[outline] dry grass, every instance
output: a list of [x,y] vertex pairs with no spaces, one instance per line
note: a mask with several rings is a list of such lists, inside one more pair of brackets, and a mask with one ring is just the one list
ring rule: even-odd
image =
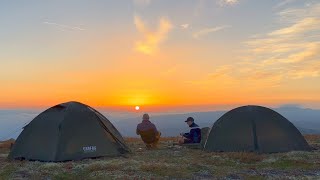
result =
[[[134,142],[133,143],[137,142],[141,142],[142,144],[142,140],[140,138],[126,137],[124,138],[126,142],[130,143]],[[161,142],[166,142],[171,141],[176,142],[178,138],[179,137],[161,137],[160,142],[163,141]]]
[[306,135],[304,136],[305,138],[308,142],[312,148],[316,150],[316,149],[320,150],[320,135]]
[[11,139],[9,140],[0,142],[0,150],[1,148],[10,149],[10,147],[14,144],[15,140]]
[[231,159],[237,160],[241,163],[257,163],[263,161],[265,156],[263,154],[259,154],[247,152],[233,152],[231,153],[224,153],[225,157],[227,157]]
[[9,140],[0,142],[0,161],[2,157],[3,158],[1,155],[1,154],[5,154],[9,153],[11,147],[14,143],[14,140],[12,139]]
[[[270,154],[260,154],[240,152],[234,153],[213,153],[172,145],[176,141],[176,137],[171,138],[162,138],[159,145],[159,149],[147,151],[142,141],[138,138],[125,138],[133,152],[125,157],[90,159],[79,161],[60,163],[51,163],[20,161],[9,162],[4,158],[8,155],[9,149],[1,148],[6,151],[0,152],[0,180],[3,179],[320,179],[320,148],[311,152],[294,152]],[[319,144],[320,136],[305,136],[309,143],[313,146]]]
[[86,171],[87,169],[89,172],[100,171],[115,171],[119,169],[123,166],[125,166],[125,164],[118,163],[118,161],[97,161],[95,162],[94,162],[90,164],[86,167]]
[[313,135],[304,135],[305,139],[310,142],[320,142],[320,135],[316,135],[312,134]]
[[306,135],[304,136],[305,138],[308,142],[308,143],[313,144],[320,144],[320,135]]

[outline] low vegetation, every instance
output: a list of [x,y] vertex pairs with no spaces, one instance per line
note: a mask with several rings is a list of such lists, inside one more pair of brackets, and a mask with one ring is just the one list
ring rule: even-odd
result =
[[159,148],[155,150],[147,150],[140,139],[134,138],[125,138],[133,153],[121,157],[113,158],[86,159],[81,161],[73,161],[62,163],[52,163],[21,161],[14,161],[10,162],[6,158],[9,152],[11,142],[4,142],[0,143],[0,179],[320,179],[320,136],[312,135],[307,135],[306,138],[314,150],[311,152],[295,152],[268,154],[244,153],[246,152],[232,153],[210,153],[199,150],[182,147],[173,144],[177,138],[165,138],[161,140]]

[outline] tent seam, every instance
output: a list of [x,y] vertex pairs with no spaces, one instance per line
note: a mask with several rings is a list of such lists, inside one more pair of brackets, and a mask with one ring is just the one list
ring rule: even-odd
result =
[[59,123],[58,128],[58,136],[55,150],[54,161],[58,160],[57,159],[58,149],[60,143],[61,133],[60,128],[59,128],[64,120],[67,113],[68,111],[66,110],[68,110],[70,105],[69,105],[65,108],[64,112],[65,110],[66,114],[65,112],[62,119]]

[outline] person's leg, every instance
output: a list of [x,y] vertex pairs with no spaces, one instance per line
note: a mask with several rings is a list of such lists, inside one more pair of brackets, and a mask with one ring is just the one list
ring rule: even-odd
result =
[[145,144],[147,149],[152,149],[152,145],[150,144]]
[[152,144],[153,149],[154,148],[157,148],[160,138],[161,134],[159,131],[155,138],[155,140]]
[[185,138],[183,144],[189,144],[193,143],[192,140],[191,140],[187,138]]
[[179,144],[181,145],[184,144],[188,144],[192,143],[192,140],[189,139],[182,136],[181,137],[179,140]]
[[184,143],[184,139],[186,139],[182,136],[179,136],[178,138],[178,142],[180,145]]

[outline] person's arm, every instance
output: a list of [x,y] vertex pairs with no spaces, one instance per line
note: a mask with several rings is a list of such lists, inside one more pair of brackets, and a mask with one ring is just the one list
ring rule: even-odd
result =
[[155,134],[156,136],[159,132],[154,124],[153,125],[152,130],[153,128]]
[[[184,133],[182,136],[186,138],[190,139],[190,133]],[[190,132],[191,132],[191,131],[190,130]]]

